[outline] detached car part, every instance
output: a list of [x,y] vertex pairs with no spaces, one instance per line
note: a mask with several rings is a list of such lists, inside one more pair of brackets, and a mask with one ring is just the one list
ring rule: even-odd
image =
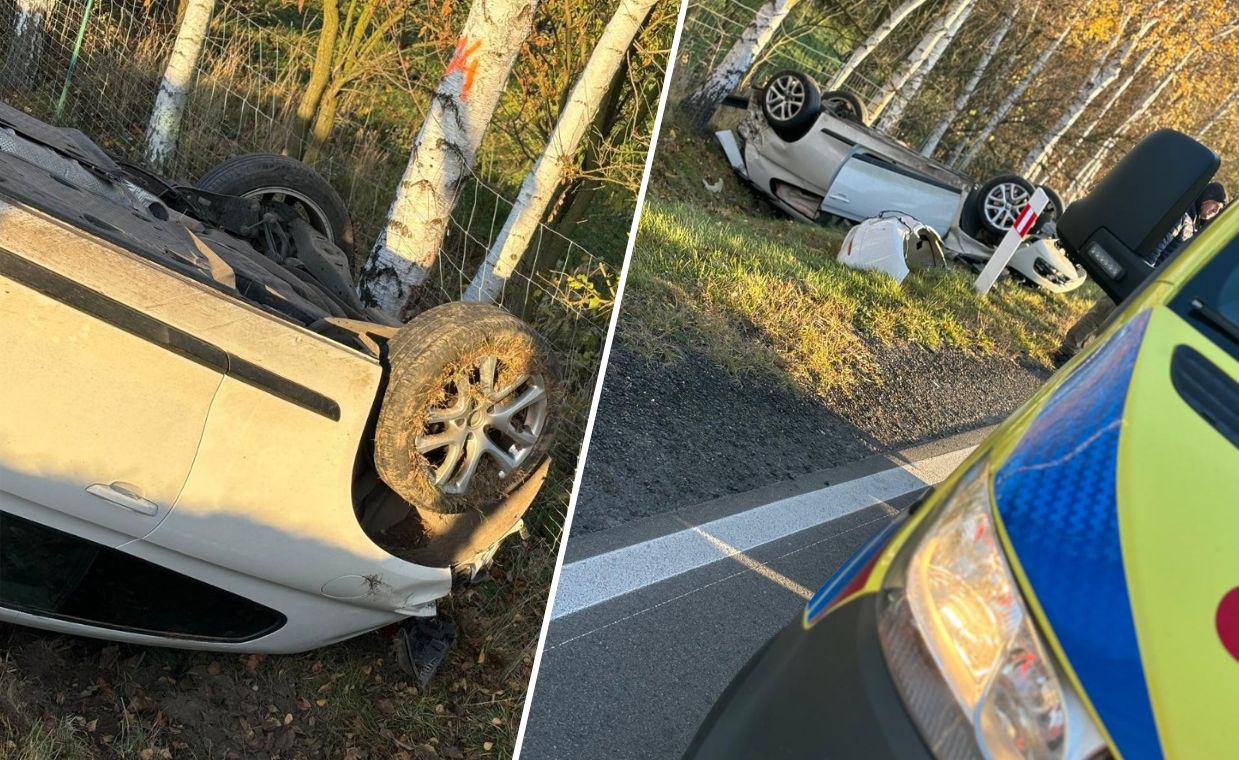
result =
[[849,230],[842,243],[836,261],[852,268],[882,271],[890,275],[901,284],[912,268],[922,268],[945,264],[941,239],[933,229],[906,215],[890,215],[863,221]]

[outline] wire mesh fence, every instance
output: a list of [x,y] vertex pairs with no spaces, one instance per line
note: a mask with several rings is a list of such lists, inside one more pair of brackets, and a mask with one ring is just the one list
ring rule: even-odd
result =
[[[164,175],[192,181],[226,158],[250,152],[297,152],[330,180],[350,209],[357,242],[356,272],[380,232],[436,82],[423,81],[400,62],[400,56],[440,54],[428,44],[392,39],[390,69],[369,89],[342,90],[327,138],[316,142],[296,127],[297,96],[315,53],[303,31],[315,24],[314,11],[295,6],[271,6],[266,17],[227,2],[217,2],[180,128],[176,153]],[[52,124],[80,129],[115,157],[141,163],[147,123],[177,30],[177,3],[166,6],[135,0],[0,0],[0,99]],[[516,271],[506,280],[500,301],[509,310],[534,325],[553,345],[562,371],[562,418],[552,455],[555,465],[531,516],[544,535],[557,542],[564,521],[613,301],[615,255],[600,255],[542,223]],[[434,269],[417,295],[416,311],[459,298],[504,224],[513,204],[481,166],[465,179]],[[395,102],[402,121],[394,124],[374,107],[376,97]],[[31,26],[37,25],[38,50],[25,50]],[[607,241],[609,248],[623,252],[624,239]]]
[[[953,61],[952,55],[965,59],[984,46],[1006,17],[985,6],[970,16],[934,71],[930,73],[896,123],[882,126],[914,150],[920,150],[945,119],[950,123],[944,137],[931,151],[932,157],[981,178],[1016,170],[1023,154],[1057,114],[1037,100],[1048,91],[1058,91],[1060,73],[1051,68],[1040,77],[1041,90],[1033,89],[1020,100],[1019,117],[1008,118],[979,146],[974,157],[967,158],[993,106],[978,89],[958,111],[955,104],[971,72],[968,61]],[[779,70],[790,69],[807,72],[823,87],[842,69],[849,55],[890,10],[886,5],[844,0],[798,4],[748,70],[736,92],[749,95]],[[680,101],[715,69],[752,20],[761,0],[691,0],[688,10],[670,98]],[[838,86],[868,105],[878,99],[890,77],[921,40],[930,26],[938,21],[942,7],[929,2],[901,24],[871,55]],[[1014,82],[1044,47],[1046,30],[1032,23],[1013,30],[1005,39],[1002,50],[985,73],[984,82]],[[1074,164],[1058,157],[1052,179],[1063,179]]]

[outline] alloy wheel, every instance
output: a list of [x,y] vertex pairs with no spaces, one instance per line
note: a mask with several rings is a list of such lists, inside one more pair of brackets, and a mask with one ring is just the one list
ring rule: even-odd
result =
[[1024,188],[1015,182],[1002,182],[989,190],[984,199],[983,210],[986,220],[996,228],[1006,231],[1013,227],[1017,218],[1031,196]]
[[797,77],[789,75],[785,75],[772,80],[766,88],[765,96],[767,109],[771,115],[780,121],[788,121],[797,115],[804,106],[806,99],[805,87]]
[[484,457],[489,457],[497,465],[499,477],[505,478],[521,466],[533,451],[545,429],[548,418],[548,397],[546,380],[541,374],[522,374],[505,381],[503,364],[495,356],[486,356],[475,364],[460,371],[444,385],[444,400],[429,411],[422,430],[415,439],[415,447],[432,467],[434,484],[445,493],[454,495],[466,492]]

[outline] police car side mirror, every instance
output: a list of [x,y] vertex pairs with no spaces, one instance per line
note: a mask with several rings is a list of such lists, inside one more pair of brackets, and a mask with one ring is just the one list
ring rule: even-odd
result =
[[1162,240],[1172,231],[1212,178],[1220,164],[1220,158],[1208,148],[1190,137],[1173,130],[1163,129],[1149,134],[1119,161],[1088,195],[1072,203],[1063,213],[1056,227],[1060,240],[1115,303],[1119,303],[1137,289],[1153,272],[1150,261]]

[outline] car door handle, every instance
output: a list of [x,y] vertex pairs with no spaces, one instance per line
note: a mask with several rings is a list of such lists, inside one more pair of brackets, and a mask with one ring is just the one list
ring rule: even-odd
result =
[[114,482],[110,484],[94,484],[87,487],[87,492],[112,504],[133,512],[152,517],[158,514],[159,508],[156,503],[144,498],[137,487],[127,483],[119,482]]

